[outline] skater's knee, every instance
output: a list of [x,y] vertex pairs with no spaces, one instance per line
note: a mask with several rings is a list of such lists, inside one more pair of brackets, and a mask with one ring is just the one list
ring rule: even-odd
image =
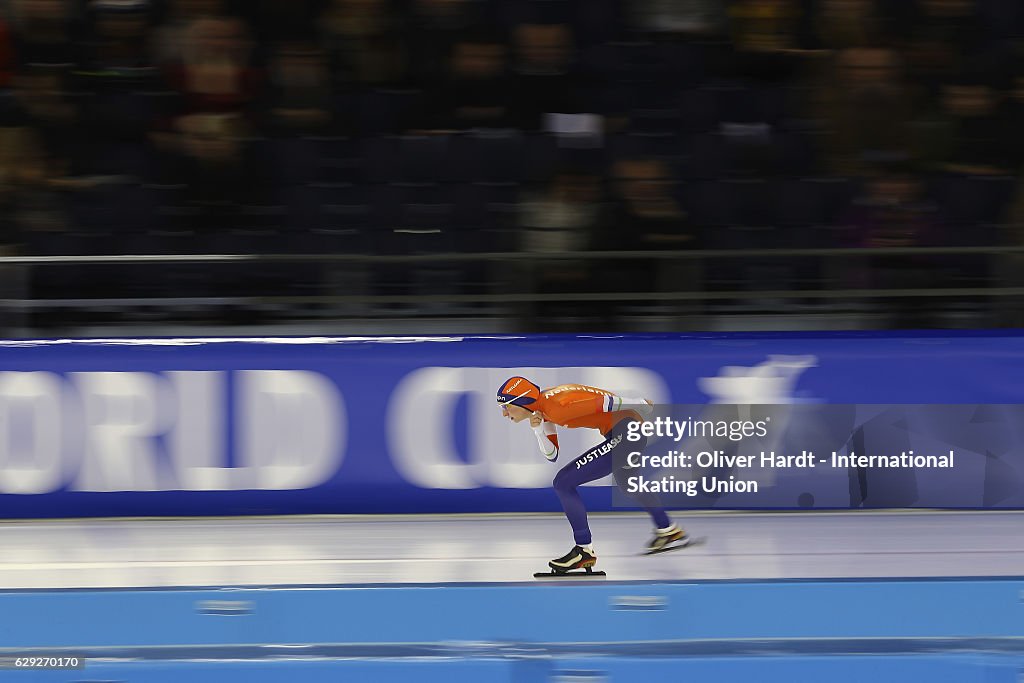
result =
[[621,468],[616,468],[613,472],[613,480],[618,487],[623,490],[627,490],[629,481],[630,472]]
[[574,478],[568,471],[563,469],[558,472],[555,476],[552,483],[555,490],[567,492],[575,489],[577,485]]

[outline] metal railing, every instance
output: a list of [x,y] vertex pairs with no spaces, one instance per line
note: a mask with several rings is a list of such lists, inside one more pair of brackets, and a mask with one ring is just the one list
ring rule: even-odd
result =
[[[975,246],[967,247],[926,247],[604,251],[531,253],[523,252],[430,253],[395,255],[322,253],[286,254],[158,254],[42,256],[0,256],[0,280],[5,291],[0,297],[0,307],[10,312],[25,312],[55,308],[112,308],[138,306],[269,305],[283,306],[355,304],[365,306],[431,303],[517,305],[518,315],[528,320],[538,299],[547,302],[645,302],[671,304],[700,304],[756,299],[836,301],[840,300],[929,299],[968,297],[1005,300],[993,308],[1003,311],[1019,308],[1013,298],[1024,296],[1024,246]],[[366,275],[378,266],[416,266],[447,264],[489,264],[489,283],[480,292],[393,294],[368,291],[337,291],[326,278],[320,293],[272,295],[170,297],[152,296],[36,298],[30,290],[28,272],[53,267],[142,264],[207,264],[213,268],[223,264],[314,264],[324,269]],[[897,256],[932,257],[983,257],[988,275],[966,286],[950,286],[943,282],[921,287],[890,287],[850,286],[843,273],[870,272],[869,260]],[[655,278],[660,286],[650,291],[536,292],[537,277],[547,265],[559,261],[585,262],[590,264],[641,261],[658,269]],[[816,259],[820,280],[808,285],[751,289],[765,283],[749,282],[745,289],[706,288],[706,267],[720,261],[772,262],[784,259]],[[679,315],[692,315],[697,310],[690,306]]]

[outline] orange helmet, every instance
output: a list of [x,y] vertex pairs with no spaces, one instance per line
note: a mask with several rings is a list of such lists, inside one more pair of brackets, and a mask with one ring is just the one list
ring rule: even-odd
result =
[[518,376],[514,376],[502,383],[497,392],[497,403],[502,406],[515,405],[529,409],[540,397],[540,388],[525,378]]

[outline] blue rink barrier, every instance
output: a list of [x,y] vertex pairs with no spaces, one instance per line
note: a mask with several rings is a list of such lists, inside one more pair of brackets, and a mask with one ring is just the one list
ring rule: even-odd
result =
[[180,590],[74,590],[0,593],[0,653],[77,654],[88,658],[85,670],[31,673],[0,671],[1,680],[82,681],[214,681],[329,680],[506,681],[510,683],[628,681],[656,675],[678,680],[791,681],[795,680],[864,681],[1016,682],[1024,667],[1024,579],[644,583],[612,583],[573,585],[478,585]]
[[[511,374],[524,374],[545,387],[577,382],[646,397],[659,404],[873,404],[1024,405],[1024,336],[1012,332],[915,334],[838,333],[355,338],[0,340],[0,504],[6,517],[52,517],[560,511],[550,484],[559,466],[601,441],[593,430],[560,430],[561,461],[549,464],[538,452],[532,431],[503,419],[495,405],[495,389]],[[804,470],[778,471],[778,494],[767,506],[744,494],[699,496],[685,508],[1024,508],[1024,428],[1012,421],[991,452],[958,452],[957,486],[936,488],[934,470],[845,468],[843,482]],[[590,511],[614,509],[609,488],[589,485],[580,491]],[[986,420],[980,412],[960,426],[976,428]]]

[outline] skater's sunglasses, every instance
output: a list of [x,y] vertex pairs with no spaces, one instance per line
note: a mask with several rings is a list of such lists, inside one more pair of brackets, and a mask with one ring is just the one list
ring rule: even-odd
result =
[[503,410],[509,405],[515,405],[515,401],[516,401],[530,393],[529,388],[527,391],[517,396],[509,398],[498,397],[498,404]]

